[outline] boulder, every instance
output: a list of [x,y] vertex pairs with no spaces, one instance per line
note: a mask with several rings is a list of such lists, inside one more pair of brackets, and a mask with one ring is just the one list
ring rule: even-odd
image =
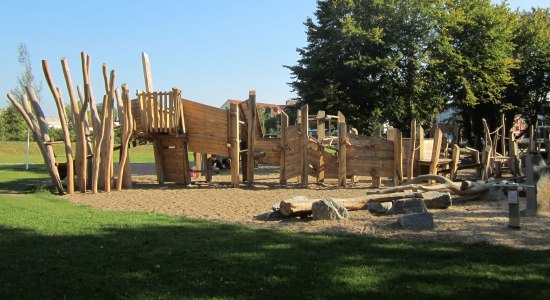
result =
[[392,203],[390,202],[369,202],[366,207],[369,212],[376,214],[384,214],[392,207]]
[[433,229],[435,226],[432,213],[425,212],[423,213],[419,213],[407,214],[399,216],[397,220],[397,224],[403,228],[409,229],[422,230],[428,230]]
[[329,197],[325,198],[312,203],[312,216],[314,220],[337,220],[344,219],[348,217],[348,213],[347,209],[343,206],[339,204]]
[[445,209],[452,205],[452,199],[450,193],[446,192],[445,193],[439,192],[426,192],[423,199],[425,206],[429,209]]
[[406,214],[423,213],[427,212],[427,208],[423,200],[414,198],[416,199],[406,199],[398,200],[394,201],[392,206],[387,212],[387,214]]

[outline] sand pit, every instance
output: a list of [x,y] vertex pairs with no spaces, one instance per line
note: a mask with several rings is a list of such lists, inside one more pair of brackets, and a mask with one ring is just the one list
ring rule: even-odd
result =
[[541,213],[536,217],[522,217],[523,230],[511,230],[507,228],[508,220],[508,202],[475,201],[455,205],[445,210],[430,210],[434,215],[436,226],[435,230],[419,231],[401,229],[394,224],[398,216],[376,216],[365,210],[350,212],[350,218],[342,221],[314,221],[310,219],[289,219],[267,220],[266,216],[273,204],[295,196],[305,196],[309,198],[321,198],[327,196],[343,198],[360,196],[371,190],[370,182],[362,181],[348,189],[339,188],[336,181],[328,180],[324,186],[310,184],[308,188],[302,188],[295,182],[291,182],[285,187],[278,184],[278,168],[263,166],[256,170],[255,187],[229,188],[230,177],[228,169],[214,176],[212,183],[197,182],[193,187],[187,188],[174,184],[158,185],[152,165],[133,165],[134,189],[118,192],[91,194],[77,194],[65,196],[72,203],[85,205],[104,210],[123,210],[155,212],[205,219],[226,223],[258,226],[266,228],[281,229],[332,234],[337,233],[347,233],[388,238],[401,238],[411,240],[426,240],[448,242],[476,243],[483,242],[514,247],[541,250],[550,248],[550,213]]

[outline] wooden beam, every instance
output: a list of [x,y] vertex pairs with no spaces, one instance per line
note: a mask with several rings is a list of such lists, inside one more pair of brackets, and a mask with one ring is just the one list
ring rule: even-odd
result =
[[308,117],[309,119],[308,110],[308,106],[307,104],[301,107],[301,127],[301,154],[302,160],[301,183],[304,187],[308,185],[309,169],[308,148],[309,136],[308,138],[309,130],[309,126]]
[[248,139],[247,148],[248,152],[247,159],[247,186],[252,186],[254,182],[254,168],[255,162],[253,154],[255,145],[256,133],[256,120],[257,116],[256,99],[256,92],[252,90],[249,93],[248,106],[250,119],[248,121]]
[[144,76],[145,86],[146,92],[152,92],[154,91],[153,87],[152,74],[151,70],[150,61],[147,53],[143,52],[142,53],[142,61]]
[[62,100],[60,91],[56,86],[51,76],[47,60],[42,60],[42,65],[45,76],[49,87],[53,97],[58,111],[58,115],[62,126],[65,149],[67,164],[67,194],[74,194],[74,170],[73,157],[70,137],[66,114],[65,107]]
[[437,175],[439,160],[441,148],[442,133],[440,129],[436,127],[435,132],[434,140],[433,144],[431,162],[430,160],[429,174]]
[[239,187],[239,156],[240,148],[239,115],[239,109],[237,104],[231,103],[229,111],[230,115],[230,131],[230,141],[231,147],[230,151],[231,165],[231,183],[233,187]]
[[[317,183],[321,183],[324,182],[325,176],[325,172],[324,151],[324,147],[318,144],[317,148],[319,153],[319,168],[317,171]],[[325,111],[318,111],[317,116],[317,140],[322,141],[325,137]]]
[[409,180],[413,179],[414,175],[413,176],[414,166],[415,153],[416,145],[416,118],[411,121],[410,135],[409,154],[409,156],[407,162],[407,179]]
[[452,155],[452,159],[450,171],[450,178],[452,181],[456,180],[457,173],[460,160],[460,148],[457,143],[453,145]]
[[286,154],[287,150],[286,135],[286,129],[289,125],[288,115],[283,111],[281,114],[281,133],[280,145],[281,149],[280,158],[280,179],[279,177],[280,184],[284,185],[287,183],[287,179],[285,175],[286,168],[285,163],[286,165]]
[[395,172],[394,179],[394,184],[397,185],[401,184],[403,180],[403,164],[402,139],[402,135],[401,131],[396,128],[393,129],[394,155],[394,162],[395,166],[394,168]]
[[346,166],[347,162],[346,156],[346,147],[347,131],[347,127],[344,115],[340,112],[338,112],[339,119],[338,120],[338,180],[340,186],[345,187],[346,185],[346,180],[347,170]]

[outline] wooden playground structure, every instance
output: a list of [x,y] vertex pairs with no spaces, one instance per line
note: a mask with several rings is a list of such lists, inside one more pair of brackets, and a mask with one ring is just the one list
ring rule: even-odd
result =
[[[258,117],[255,91],[250,91],[247,100],[237,104],[231,104],[227,111],[185,99],[177,87],[168,92],[154,91],[149,60],[146,54],[142,55],[146,91],[139,91],[133,100],[125,83],[116,89],[114,69],[108,74],[106,64],[102,68],[105,86],[101,115],[98,111],[90,80],[91,58],[83,52],[81,58],[83,85],[75,91],[66,58],[61,63],[72,110],[71,116],[66,114],[60,91],[53,81],[47,61],[42,62],[45,76],[57,106],[65,138],[66,162],[57,162],[51,144],[60,142],[50,140],[44,116],[32,89],[27,89],[30,100],[24,97],[21,104],[9,94],[8,97],[25,118],[41,150],[53,184],[59,193],[74,193],[76,188],[83,193],[103,191],[109,192],[113,186],[118,190],[132,187],[129,147],[147,141],[153,144],[157,179],[160,184],[171,182],[189,186],[202,173],[208,182],[212,177],[212,155],[230,158],[232,187],[239,187],[242,182],[251,187],[254,183],[254,168],[257,162],[279,166],[279,183],[283,185],[293,180],[308,186],[310,177],[320,184],[327,179],[337,179],[338,185],[344,187],[364,177],[370,178],[373,186],[381,186],[383,177],[396,186],[421,174],[449,174],[450,180],[455,180],[458,170],[469,167],[476,169],[482,179],[500,175],[505,168],[517,177],[521,170],[516,141],[507,133],[503,124],[491,133],[485,121],[485,144],[482,152],[469,148],[461,148],[457,145],[449,146],[440,129],[436,128],[433,138],[425,137],[423,129],[412,120],[408,137],[404,137],[400,130],[390,127],[384,137],[380,130],[372,136],[362,136],[349,129],[344,114],[330,115],[323,111],[310,115],[307,104],[300,108],[295,124],[291,125],[287,115],[282,112],[279,138],[267,138],[262,135],[262,125]],[[75,128],[76,146],[73,152],[69,137],[69,117]],[[120,150],[120,166],[115,177],[113,158],[115,150]],[[63,185],[59,169],[66,169],[66,189]],[[120,131],[120,145],[115,145],[115,127]],[[191,166],[187,153],[194,153],[195,167]],[[317,130],[316,137],[309,132],[311,123]],[[333,135],[330,130],[336,122],[337,135]]]

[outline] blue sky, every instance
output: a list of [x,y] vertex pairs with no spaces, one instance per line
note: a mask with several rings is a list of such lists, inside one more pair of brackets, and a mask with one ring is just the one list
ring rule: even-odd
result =
[[[17,44],[25,42],[33,59],[33,71],[38,81],[42,81],[44,86],[42,97],[46,115],[56,115],[55,106],[43,77],[40,60],[48,60],[55,82],[61,88],[66,104],[68,100],[59,61],[61,57],[68,57],[74,84],[81,83],[80,52],[85,51],[92,56],[92,83],[98,100],[103,92],[103,80],[101,74],[101,64],[106,63],[109,69],[117,69],[117,85],[127,83],[131,91],[144,88],[141,60],[141,52],[145,50],[150,56],[155,90],[169,90],[172,86],[181,89],[185,98],[214,106],[220,106],[228,99],[246,99],[250,89],[256,90],[258,101],[282,104],[288,98],[295,97],[287,83],[291,81],[290,72],[281,65],[293,65],[300,58],[294,49],[307,45],[304,22],[307,17],[313,17],[316,6],[316,0],[246,0],[116,1],[30,1],[21,0],[3,2],[0,23],[0,93],[2,97],[0,108],[8,104],[6,93],[16,86],[16,77],[23,71],[17,60]],[[511,7],[529,8],[533,6],[550,7],[550,0],[526,1],[509,1]]]

